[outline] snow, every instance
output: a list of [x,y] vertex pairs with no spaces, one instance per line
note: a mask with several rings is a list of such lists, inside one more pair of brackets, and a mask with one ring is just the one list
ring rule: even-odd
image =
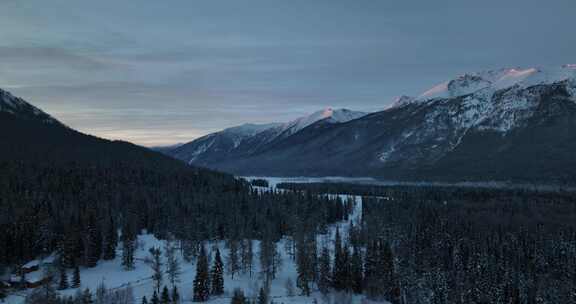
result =
[[568,64],[560,67],[520,68],[507,68],[462,75],[452,80],[439,84],[419,95],[416,101],[425,101],[436,98],[444,98],[462,96],[470,94],[486,88],[490,88],[492,92],[499,90],[517,86],[524,88],[540,84],[550,84],[572,79],[576,79],[576,64]]
[[388,109],[395,108],[403,107],[404,106],[412,103],[415,99],[415,98],[409,96],[403,95],[401,96],[394,99],[394,100],[388,108]]
[[[89,288],[94,291],[103,282],[108,289],[117,289],[124,288],[130,285],[133,289],[137,304],[141,302],[141,297],[146,296],[149,300],[153,292],[152,269],[145,263],[145,259],[149,254],[149,249],[153,247],[164,249],[165,242],[150,234],[144,233],[138,236],[138,245],[135,255],[135,269],[130,271],[123,270],[121,263],[121,246],[118,246],[117,259],[110,261],[101,261],[95,268],[81,268],[81,289]],[[270,295],[272,300],[276,303],[313,303],[315,299],[319,303],[324,303],[324,297],[317,291],[312,293],[310,297],[298,296],[300,290],[295,286],[297,274],[296,266],[286,249],[288,240],[283,238],[277,245],[282,261],[280,270],[271,284]],[[236,274],[233,280],[229,275],[225,274],[225,295],[218,297],[213,297],[206,303],[222,304],[229,303],[234,289],[241,288],[247,297],[256,297],[262,282],[258,274],[260,270],[258,258],[259,242],[254,240],[253,244],[254,252],[254,269],[253,276]],[[182,273],[178,287],[184,303],[191,303],[193,282],[196,271],[195,261],[187,264],[177,250],[181,266]],[[333,251],[332,241],[338,226],[344,239],[350,222],[346,221],[332,226],[325,235],[318,235],[319,248],[325,244]],[[341,199],[352,199],[356,202],[350,220],[359,224],[362,208],[362,198],[358,196],[339,195]],[[225,261],[229,251],[220,240],[205,245],[207,249],[219,248]],[[24,302],[25,291],[10,295],[5,302],[11,304],[19,304]],[[288,279],[292,281],[296,296],[288,296],[285,285]],[[270,183],[270,188],[275,189],[278,183],[287,180],[280,178],[266,178]],[[362,303],[366,300],[362,296],[356,295],[351,297],[349,304]],[[63,295],[74,295],[77,290],[73,288],[59,292]],[[338,296],[333,294],[328,296],[332,298]],[[68,274],[71,279],[71,270]],[[163,282],[167,283],[166,276]]]
[[442,83],[437,85],[426,91],[420,95],[418,96],[418,100],[426,100],[430,99],[439,98],[449,97],[448,90],[448,83],[450,82],[444,82]]
[[[286,123],[254,124],[245,124],[238,126],[225,129],[221,131],[204,136],[191,142],[192,146],[198,144],[193,151],[187,153],[186,158],[189,164],[193,163],[203,154],[207,152],[214,146],[216,136],[224,136],[232,141],[232,147],[227,150],[234,150],[241,146],[245,140],[254,136],[267,132],[262,142],[269,143],[279,138],[284,138],[296,133],[305,128],[321,120],[325,120],[331,123],[341,123],[362,117],[368,113],[358,112],[345,109],[337,109],[327,108]],[[213,139],[208,143],[204,142],[211,138]],[[219,148],[217,144],[215,149]]]
[[348,110],[349,109],[334,109],[329,107],[322,110],[317,111],[307,116],[301,117],[293,121],[284,124],[279,127],[280,133],[289,133],[289,135],[294,134],[303,129],[319,121],[327,119],[330,123],[342,123],[350,121],[361,117],[366,115],[367,113]]
[[222,131],[223,132],[234,134],[241,136],[252,136],[271,128],[273,128],[280,125],[279,123],[261,124],[252,124],[248,123],[235,127],[228,128]]

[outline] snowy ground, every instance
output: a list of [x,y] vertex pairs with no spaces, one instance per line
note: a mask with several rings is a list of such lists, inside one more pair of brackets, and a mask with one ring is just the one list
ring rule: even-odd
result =
[[[157,239],[152,234],[141,234],[138,239],[138,248],[135,255],[135,269],[131,271],[124,271],[121,265],[121,250],[118,251],[118,257],[112,261],[103,261],[93,268],[81,268],[82,289],[89,288],[94,291],[102,281],[109,289],[123,288],[129,285],[133,288],[136,299],[136,303],[140,303],[143,295],[150,299],[153,291],[152,270],[143,260],[149,255],[149,249],[153,247],[164,248],[165,242]],[[299,292],[295,285],[296,279],[296,266],[285,249],[286,240],[281,240],[278,245],[278,249],[281,255],[282,263],[281,268],[276,278],[271,285],[270,295],[274,303],[314,303],[314,299],[319,303],[326,303],[326,299],[318,292],[313,293],[311,297],[289,296],[287,292],[286,282],[292,280],[294,292],[297,296]],[[241,288],[248,297],[256,297],[263,282],[259,279],[258,241],[254,241],[254,273],[252,277],[248,275],[236,275],[233,280],[229,275],[225,275],[225,296],[211,298],[207,303],[230,303],[231,294],[235,288]],[[191,303],[193,282],[195,275],[195,262],[186,263],[180,255],[182,273],[178,287],[184,303]],[[331,227],[326,235],[319,236],[318,247],[326,245],[333,250],[332,243],[337,226],[339,227],[343,237],[346,237],[346,232],[350,222],[342,222]],[[351,221],[358,221],[361,215],[362,205],[362,198],[342,195],[342,198],[353,198],[356,202]],[[13,304],[23,303],[25,293],[17,293],[7,298],[6,303]],[[228,252],[223,242],[208,244],[207,249],[211,249],[218,245],[225,263]],[[346,303],[366,303],[361,296],[355,296]],[[77,289],[69,289],[61,292],[61,294],[73,295]],[[270,187],[275,187],[277,183],[273,183]],[[70,279],[73,272],[69,272]]]

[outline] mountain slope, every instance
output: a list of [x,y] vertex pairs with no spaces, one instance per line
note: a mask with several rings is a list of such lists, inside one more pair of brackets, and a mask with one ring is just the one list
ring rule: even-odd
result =
[[95,164],[110,164],[121,163],[125,165],[152,167],[168,167],[172,168],[181,166],[178,162],[164,155],[130,143],[118,141],[111,141],[84,134],[67,127],[51,116],[23,100],[12,95],[6,91],[0,90],[0,161],[20,161],[50,164],[76,162]]
[[576,151],[576,88],[576,65],[567,65],[559,68],[541,69],[504,69],[461,76],[415,98],[402,98],[389,109],[347,122],[338,124],[314,124],[258,153],[220,162],[210,167],[244,175],[317,176],[370,176],[398,180],[506,180],[555,182],[562,181],[576,181],[576,162],[573,156]]
[[260,125],[252,124],[247,124],[240,126],[226,129],[217,133],[213,133],[195,140],[170,151],[167,154],[191,164],[209,167],[216,167],[220,163],[247,157],[260,153],[272,147],[283,140],[320,121],[330,124],[337,124],[349,121],[366,115],[366,113],[352,111],[345,109],[336,109],[328,108],[287,123],[276,123]]

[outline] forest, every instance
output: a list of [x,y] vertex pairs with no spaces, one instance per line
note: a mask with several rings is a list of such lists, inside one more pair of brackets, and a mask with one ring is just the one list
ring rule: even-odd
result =
[[[285,189],[370,195],[363,198],[362,224],[349,231],[349,244],[344,247],[357,248],[364,252],[364,288],[368,295],[376,296],[380,295],[393,303],[528,303],[576,303],[576,193],[563,191],[556,192],[515,189],[396,186],[373,186],[326,184],[286,184],[279,186]],[[374,257],[373,252],[384,246],[384,255],[393,257],[386,267],[378,267],[389,271],[388,275],[380,275],[372,279],[372,271],[368,264]],[[373,283],[376,290],[370,290]],[[385,289],[378,292],[378,286]]]
[[[154,272],[154,288],[142,303],[179,303],[178,290],[168,288],[170,278],[178,272],[178,265],[170,262],[175,250],[181,251],[186,260],[195,264],[194,301],[203,302],[224,293],[224,273],[231,275],[252,272],[257,268],[264,283],[257,298],[246,297],[243,290],[234,290],[231,303],[271,303],[269,284],[281,270],[278,264],[279,245],[282,240],[296,267],[295,293],[304,296],[322,294],[326,303],[348,303],[353,295],[361,295],[373,301],[388,301],[394,304],[500,303],[504,304],[569,303],[576,301],[576,193],[509,189],[397,186],[364,186],[341,184],[286,184],[278,186],[284,190],[262,190],[263,181],[254,182],[261,188],[252,188],[249,182],[228,175],[197,168],[146,169],[126,166],[58,166],[3,163],[0,167],[1,217],[0,260],[3,272],[12,272],[28,260],[56,252],[58,257],[52,283],[39,288],[29,295],[27,303],[107,303],[135,304],[131,289],[107,290],[105,286],[79,291],[74,297],[58,297],[54,290],[76,285],[81,279],[77,267],[94,267],[101,261],[113,259],[120,253],[124,269],[133,268],[135,244],[140,234],[146,232],[168,241],[166,248],[152,248],[147,258]],[[359,221],[352,222],[351,215],[355,202],[328,193],[362,196],[362,207]],[[336,228],[335,234],[328,233],[330,225],[348,222],[346,229]],[[220,241],[226,244],[226,255],[210,244]],[[75,274],[70,280],[65,274],[67,268]],[[258,268],[253,265],[253,255],[258,257]],[[330,238],[328,243],[319,241],[322,236]],[[258,248],[252,248],[253,240],[257,240]]]

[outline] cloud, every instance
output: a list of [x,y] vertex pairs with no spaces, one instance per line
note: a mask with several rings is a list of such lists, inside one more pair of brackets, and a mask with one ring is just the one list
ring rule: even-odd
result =
[[110,138],[121,138],[143,144],[158,144],[186,141],[213,131],[245,122],[263,122],[285,121],[326,106],[344,107],[360,110],[383,109],[395,96],[418,94],[437,83],[462,73],[504,66],[527,66],[573,62],[576,48],[572,23],[576,2],[553,0],[553,4],[536,0],[486,1],[471,3],[453,0],[429,2],[417,1],[298,1],[272,2],[264,0],[235,1],[231,0],[198,1],[174,0],[169,3],[151,0],[121,1],[30,0],[4,2],[0,14],[0,86],[9,89],[82,131]]

